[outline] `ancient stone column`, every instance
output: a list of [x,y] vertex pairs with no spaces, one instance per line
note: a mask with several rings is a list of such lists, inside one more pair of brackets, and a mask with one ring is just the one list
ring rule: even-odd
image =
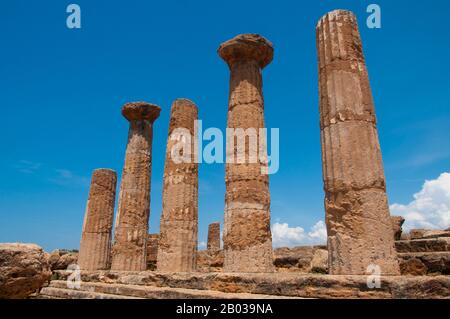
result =
[[210,252],[216,252],[220,250],[220,225],[219,221],[214,223],[210,224],[208,228],[207,249]]
[[274,271],[272,256],[272,243],[270,225],[270,200],[268,175],[263,171],[268,168],[258,155],[256,161],[252,155],[254,148],[249,146],[251,140],[259,142],[259,129],[264,127],[264,103],[262,89],[262,69],[268,65],[273,59],[273,46],[269,41],[259,35],[249,34],[242,34],[222,44],[218,50],[220,57],[226,61],[231,72],[228,115],[228,128],[244,130],[248,135],[245,139],[244,151],[245,159],[244,163],[238,160],[239,148],[238,144],[243,142],[237,135],[227,136],[226,193],[225,203],[224,244],[224,272],[270,272]]
[[118,212],[116,218],[114,243],[112,253],[112,270],[129,271],[141,271],[146,269],[146,244],[148,232],[148,225],[150,210],[150,197],[153,123],[159,116],[161,110],[158,106],[142,102],[127,103],[122,110],[122,114],[130,123],[125,159],[120,188]]
[[78,261],[79,267],[83,270],[101,270],[108,269],[110,266],[112,228],[114,212],[117,176],[115,171],[108,169],[98,169],[93,172],[88,200],[83,224]]
[[340,275],[359,275],[366,274],[370,265],[379,265],[382,275],[395,275],[400,273],[396,256],[386,190],[385,179],[378,135],[373,101],[356,18],[351,12],[338,10],[327,14],[317,24],[317,45],[319,58],[320,98],[320,119],[326,216],[328,236],[329,264],[330,273]]
[[[195,156],[194,146],[196,138],[194,129],[198,114],[197,106],[187,99],[178,99],[172,104],[164,172],[163,193],[163,209],[160,224],[160,237],[157,261],[157,270],[165,272],[192,272],[196,270],[196,261],[198,230],[198,166]],[[172,151],[179,148],[179,152]]]
[[148,235],[147,244],[147,269],[150,270],[155,270],[156,268],[158,250],[159,242],[159,234],[150,234]]

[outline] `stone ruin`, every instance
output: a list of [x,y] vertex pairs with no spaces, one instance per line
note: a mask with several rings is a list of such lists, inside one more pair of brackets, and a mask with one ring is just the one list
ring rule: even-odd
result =
[[338,10],[325,15],[317,25],[317,45],[319,61],[320,118],[326,217],[328,240],[330,274],[343,275],[358,275],[367,274],[369,265],[375,265],[381,268],[382,273],[388,275],[399,275],[399,268],[392,235],[392,226],[386,192],[386,186],[372,95],[356,18],[351,12]]
[[78,258],[78,264],[82,270],[96,270],[109,269],[111,264],[111,245],[113,221],[115,202],[117,175],[115,171],[107,169],[99,169],[94,171],[91,182],[91,185],[84,220],[80,245],[80,252]]
[[[157,267],[158,271],[171,272],[191,272],[196,270],[196,261],[198,229],[198,166],[194,152],[187,154],[176,154],[189,157],[180,163],[175,163],[171,153],[174,145],[181,142],[185,135],[176,136],[176,129],[187,129],[190,137],[194,137],[195,122],[198,118],[197,106],[188,99],[178,99],[172,105],[167,146],[163,186],[163,211],[161,217]],[[180,151],[193,150],[196,142],[195,137],[185,141],[190,144]]]
[[220,227],[220,222],[216,222],[209,225],[208,229],[207,248],[208,252],[214,253],[215,252],[219,251],[221,248]]
[[[272,249],[270,225],[270,199],[268,175],[262,174],[265,163],[226,163],[226,186],[223,241],[223,250],[220,244],[220,223],[209,225],[207,250],[197,252],[198,214],[198,167],[196,163],[174,163],[169,150],[176,141],[170,138],[176,128],[185,128],[193,135],[198,112],[194,103],[185,99],[176,100],[172,106],[164,172],[163,205],[160,234],[148,234],[153,126],[160,113],[160,107],[142,102],[126,104],[121,111],[130,126],[119,196],[119,204],[116,218],[114,242],[111,249],[112,220],[115,197],[116,174],[109,170],[94,171],[83,227],[79,258],[83,282],[80,290],[70,291],[64,285],[68,274],[55,269],[53,282],[41,291],[41,297],[84,298],[237,298],[263,297],[364,298],[435,298],[450,297],[450,280],[448,276],[450,267],[450,231],[413,230],[407,239],[401,232],[403,218],[390,216],[386,192],[386,186],[372,95],[356,19],[352,12],[337,10],[322,17],[316,27],[319,70],[320,122],[326,218],[328,237],[327,246]],[[242,34],[224,43],[218,49],[219,56],[228,64],[230,72],[228,128],[264,128],[264,102],[262,90],[262,71],[273,59],[273,46],[267,39],[255,34]],[[382,288],[375,290],[366,289],[368,268],[372,265],[380,266]],[[236,156],[236,147],[227,150],[227,158]],[[400,273],[423,277],[401,277]],[[310,271],[325,275],[309,275]],[[424,285],[434,288],[424,290]]]
[[[272,262],[272,242],[270,226],[270,200],[268,175],[262,174],[262,167],[268,164],[261,163],[259,158],[257,163],[230,163],[230,156],[234,159],[237,154],[237,142],[234,136],[233,150],[227,150],[225,210],[224,223],[224,254],[225,258],[224,267],[226,272],[270,272],[274,270]],[[262,91],[262,69],[268,65],[273,59],[273,47],[271,43],[261,36],[250,34],[244,34],[236,37],[222,44],[218,50],[220,57],[226,61],[231,72],[227,128],[256,129],[259,138],[259,128],[264,128],[264,101]],[[249,159],[249,152],[248,147],[245,152],[245,156]]]
[[150,192],[152,153],[153,123],[159,116],[161,110],[158,106],[142,102],[126,104],[122,110],[122,114],[130,123],[128,139],[120,189],[118,210],[116,221],[111,269],[122,271],[135,271],[146,270],[146,251],[150,206]]
[[157,263],[157,259],[160,235],[158,234],[149,234],[147,238],[147,269],[150,270],[156,270]]

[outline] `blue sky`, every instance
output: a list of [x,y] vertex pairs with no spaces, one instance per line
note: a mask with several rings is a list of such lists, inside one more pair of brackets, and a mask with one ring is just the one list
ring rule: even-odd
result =
[[[382,29],[375,30],[365,27],[367,0],[337,1],[147,1],[141,0],[117,1],[83,0],[73,1],[49,0],[35,1],[15,0],[1,5],[0,18],[1,49],[0,54],[0,79],[2,112],[0,130],[1,157],[0,194],[0,242],[34,242],[49,250],[56,248],[78,248],[91,171],[100,167],[114,168],[120,175],[123,165],[128,125],[120,113],[121,106],[128,101],[142,100],[160,105],[163,110],[155,125],[153,148],[153,164],[150,232],[158,232],[161,207],[163,169],[171,102],[177,98],[189,98],[196,102],[204,127],[226,128],[229,70],[216,53],[219,44],[240,33],[258,33],[268,38],[275,45],[275,60],[264,72],[264,90],[266,106],[266,126],[280,128],[280,171],[271,177],[272,222],[309,229],[324,218],[318,106],[317,64],[315,41],[315,26],[319,18],[328,11],[340,8],[353,10],[358,16],[376,106],[390,202],[408,205],[427,180],[437,179],[442,173],[450,171],[450,66],[448,62],[450,22],[450,1],[435,0],[432,5],[422,1],[374,1],[382,8]],[[201,165],[200,170],[199,241],[205,241],[208,223],[223,220],[225,186],[223,165]],[[79,4],[82,11],[82,30],[71,30],[66,27],[66,6],[71,3]]]

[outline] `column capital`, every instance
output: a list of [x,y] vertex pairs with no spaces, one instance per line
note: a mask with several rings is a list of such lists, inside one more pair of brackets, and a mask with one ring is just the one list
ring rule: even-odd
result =
[[321,17],[316,26],[316,29],[320,28],[321,24],[325,23],[327,19],[332,21],[336,21],[338,20],[343,22],[347,22],[356,23],[357,19],[355,14],[352,11],[340,9],[339,9],[328,12],[325,15]]
[[218,52],[219,56],[224,60],[225,60],[230,67],[236,62],[243,61],[256,61],[261,68],[261,69],[267,66],[273,60],[274,49],[272,43],[260,35],[254,34],[241,34],[227,41],[220,45]]
[[122,109],[122,114],[128,121],[137,120],[147,120],[152,123],[159,117],[161,109],[159,106],[152,104],[144,102],[131,102],[124,105]]

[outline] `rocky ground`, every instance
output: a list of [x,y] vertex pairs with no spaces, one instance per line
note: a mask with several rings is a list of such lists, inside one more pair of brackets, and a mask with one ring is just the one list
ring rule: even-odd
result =
[[245,273],[163,273],[151,271],[139,272],[89,271],[80,273],[82,282],[80,288],[75,290],[67,288],[68,273],[64,271],[54,271],[55,278],[48,287],[43,288],[40,298],[88,298],[111,299],[124,297],[131,298],[182,298],[187,299],[206,298],[329,298],[390,299],[394,298],[407,299],[434,298],[432,299],[450,298],[450,276],[401,276],[381,277],[379,287],[367,285],[367,276],[337,276],[318,274],[286,273],[261,273],[257,274]]
[[253,275],[247,274],[223,274],[223,251],[199,251],[197,257],[198,272],[191,274],[162,274],[154,271],[155,261],[150,264],[149,271],[137,274],[106,272],[83,272],[83,285],[77,290],[67,290],[65,271],[69,265],[77,263],[78,251],[56,250],[49,254],[36,245],[14,243],[0,244],[0,298],[26,298],[44,288],[38,298],[118,298],[122,297],[145,298],[265,298],[270,296],[304,298],[373,298],[450,298],[450,230],[441,231],[415,230],[407,234],[397,235],[400,239],[395,243],[403,276],[382,278],[388,288],[375,292],[366,289],[366,276],[328,276],[328,253],[325,246],[309,246],[289,248],[279,248],[274,250],[274,263],[277,273]]

